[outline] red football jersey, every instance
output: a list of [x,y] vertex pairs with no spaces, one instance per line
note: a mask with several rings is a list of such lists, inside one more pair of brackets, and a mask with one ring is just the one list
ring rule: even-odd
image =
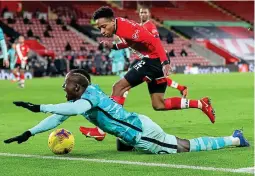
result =
[[16,50],[17,62],[19,64],[21,64],[22,61],[25,61],[26,62],[29,50],[29,47],[25,44],[19,45],[21,44],[17,44],[16,46]]
[[141,26],[137,23],[133,21],[122,18],[117,18],[115,19],[116,27],[116,35],[120,37],[124,43],[120,43],[116,45],[118,49],[122,49],[125,48],[130,47],[140,53],[145,57],[150,57],[148,58],[153,59],[160,58],[161,62],[168,60],[163,47],[159,38],[155,37],[142,26]]
[[159,37],[159,34],[157,28],[153,23],[152,21],[148,20],[149,21],[144,22],[146,23],[140,24],[144,27],[152,34],[156,37]]

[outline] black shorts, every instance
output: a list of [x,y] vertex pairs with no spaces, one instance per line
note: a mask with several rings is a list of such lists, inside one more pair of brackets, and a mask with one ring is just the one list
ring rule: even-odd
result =
[[15,64],[15,68],[16,68],[20,69],[25,70],[26,66],[26,64],[22,64],[17,63]]
[[167,83],[165,82],[159,84],[155,81],[157,81],[157,79],[162,79],[164,76],[162,69],[162,65],[161,64],[160,59],[156,59],[144,58],[143,59],[139,61],[135,64],[130,69],[126,74],[124,77],[128,81],[132,88],[146,81],[148,85],[148,89],[150,93],[150,94],[157,93],[165,93],[166,87],[167,87]]
[[5,67],[3,65],[4,60],[3,62],[3,60],[5,59],[0,59],[0,69],[4,69]]
[[135,59],[131,64],[130,62],[129,69],[130,69],[141,60],[139,59]]

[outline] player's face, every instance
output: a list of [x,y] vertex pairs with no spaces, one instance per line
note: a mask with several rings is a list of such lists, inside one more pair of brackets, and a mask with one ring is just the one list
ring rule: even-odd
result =
[[71,79],[71,74],[67,74],[66,79],[65,77],[65,81],[62,87],[63,87],[63,88],[66,93],[66,97],[68,101],[72,100],[76,100],[78,98],[75,90],[76,88],[76,84],[72,81],[71,81],[70,77]]
[[96,20],[96,24],[101,33],[104,37],[112,37],[114,32],[115,27],[115,23],[113,18],[112,20],[110,19],[104,18],[100,18]]
[[22,36],[20,36],[18,41],[20,42],[18,43],[22,43],[20,44],[24,43],[24,37]]
[[140,11],[139,15],[142,22],[147,22],[145,21],[149,20],[150,16],[150,13],[148,9],[140,9]]

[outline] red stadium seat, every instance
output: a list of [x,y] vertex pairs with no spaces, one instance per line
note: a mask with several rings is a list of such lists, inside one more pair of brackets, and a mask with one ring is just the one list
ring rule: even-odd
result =
[[207,3],[202,1],[177,1],[175,2],[176,6],[175,8],[164,8],[152,7],[151,10],[152,15],[161,20],[188,20],[197,21],[195,20],[202,21],[236,21],[235,19],[230,16],[227,15],[214,8]]
[[254,1],[214,1],[215,4],[224,9],[228,11],[237,16],[239,16],[251,22],[252,24],[254,21]]
[[[27,31],[30,27],[33,31],[34,35],[38,35],[41,39],[43,45],[49,50],[54,50],[57,54],[57,50],[63,52],[68,41],[75,50],[79,50],[82,43],[84,39],[80,39],[80,37],[75,33],[71,31],[63,31],[61,25],[56,25],[54,21],[50,20],[49,22],[51,25],[54,31],[50,31],[50,35],[54,36],[52,37],[54,38],[46,38],[42,35],[45,29],[45,25],[40,24],[39,20],[33,20],[34,24],[30,25],[27,25],[23,24],[23,20],[21,18],[17,18],[17,23],[8,25],[18,32],[25,36],[26,36]],[[92,46],[92,47],[96,48],[93,46]]]

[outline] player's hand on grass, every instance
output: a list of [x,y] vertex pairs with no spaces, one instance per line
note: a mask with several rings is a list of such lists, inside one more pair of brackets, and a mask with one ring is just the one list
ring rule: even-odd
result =
[[19,106],[27,109],[33,112],[40,112],[40,105],[33,104],[28,102],[19,101],[16,101],[12,103],[15,104],[17,106]]
[[14,142],[18,142],[16,143],[20,144],[28,140],[32,135],[30,131],[27,131],[22,134],[18,136],[4,140],[4,143],[8,144]]

